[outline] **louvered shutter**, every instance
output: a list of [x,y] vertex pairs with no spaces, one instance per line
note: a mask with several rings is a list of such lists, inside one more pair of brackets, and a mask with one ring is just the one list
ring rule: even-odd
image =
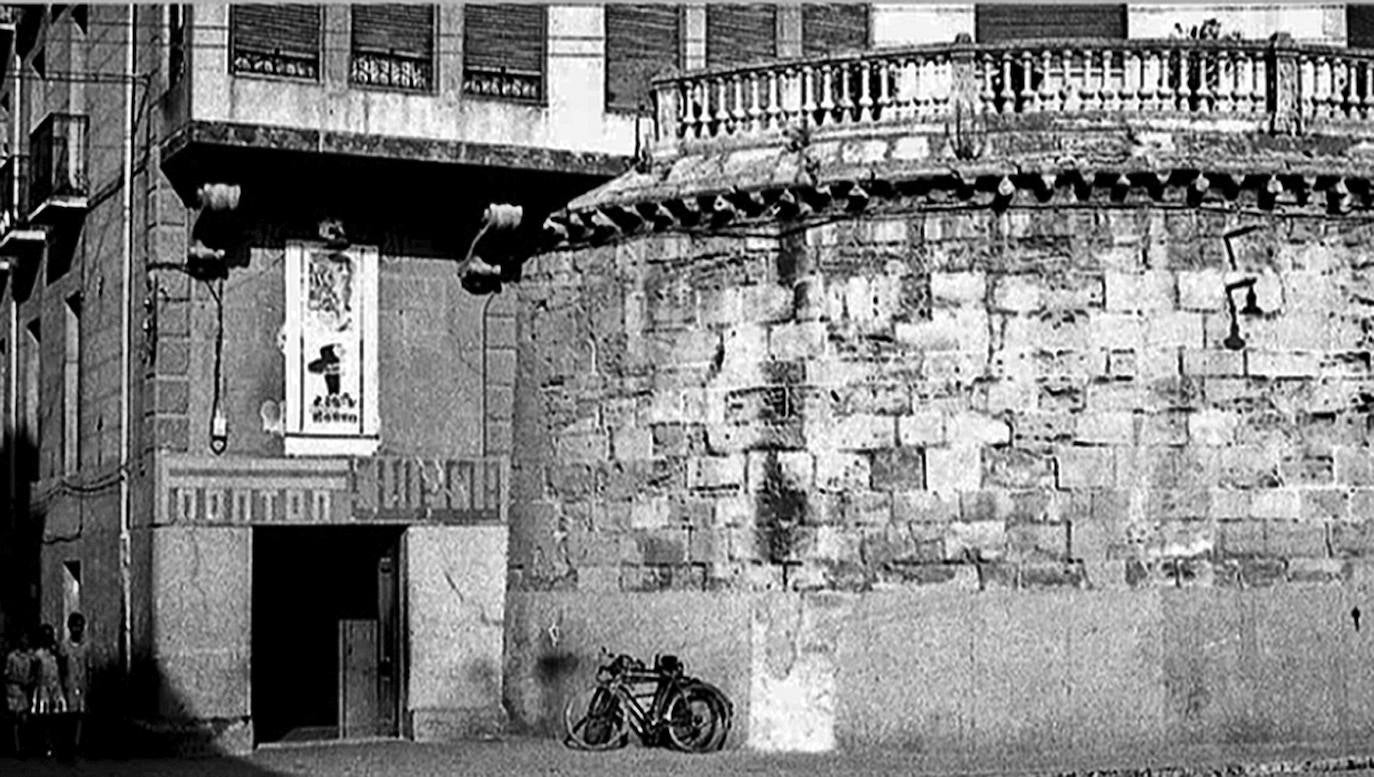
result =
[[361,4],[352,6],[352,47],[356,51],[401,55],[429,60],[433,54],[434,26],[434,7],[427,5],[372,5]]
[[976,41],[981,42],[1051,38],[1091,38],[1126,39],[1126,5],[981,5],[975,6]]
[[808,57],[823,56],[833,53],[867,48],[869,43],[870,8],[863,4],[807,4],[802,7],[802,36],[803,54]]
[[237,72],[260,72],[279,75],[318,77],[322,15],[320,5],[230,5],[232,67]]
[[610,4],[605,7],[606,51],[606,105],[611,108],[637,109],[651,104],[651,78],[678,65],[680,45],[680,10],[672,6],[645,6]]
[[1364,48],[1374,48],[1374,5],[1359,4],[1346,6],[1347,34],[1347,45],[1351,47]]
[[464,5],[464,92],[517,99],[542,99],[546,35],[545,7],[536,5],[470,5]]
[[767,5],[727,5],[707,4],[706,9],[706,60],[709,67],[743,64],[776,57],[776,7]]

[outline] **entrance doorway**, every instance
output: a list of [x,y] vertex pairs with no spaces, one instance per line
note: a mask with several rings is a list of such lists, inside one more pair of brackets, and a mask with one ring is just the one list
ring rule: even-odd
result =
[[403,527],[309,526],[254,528],[252,575],[251,697],[256,743],[398,735],[401,678],[401,631],[399,557]]

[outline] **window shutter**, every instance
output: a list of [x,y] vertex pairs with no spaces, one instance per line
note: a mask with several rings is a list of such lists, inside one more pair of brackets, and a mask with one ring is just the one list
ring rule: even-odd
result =
[[863,4],[808,4],[802,6],[802,34],[803,54],[808,57],[822,56],[833,53],[868,48],[869,42],[870,8]]
[[546,46],[546,19],[544,6],[507,4],[495,5],[480,5],[464,4],[464,91],[473,94],[521,99],[542,99],[544,62]]
[[230,5],[230,18],[232,57],[231,65],[236,72],[258,72],[268,74],[318,78],[322,15],[320,5]]
[[743,64],[776,57],[776,7],[767,5],[725,5],[707,4],[706,9],[706,60],[709,67]]
[[378,53],[402,55],[429,60],[432,56],[434,48],[434,7],[426,5],[370,5],[360,4],[352,6],[352,45],[354,50]]
[[1347,45],[1351,47],[1366,48],[1374,48],[1374,5],[1360,4],[1351,4],[1346,7],[1347,31]]
[[1055,38],[1091,38],[1126,39],[1126,5],[1022,5],[980,4],[975,6],[975,22],[976,40],[983,43],[1009,40]]
[[651,104],[651,78],[677,65],[680,57],[680,11],[674,6],[647,6],[610,4],[605,7],[606,51],[606,105],[613,108],[634,109]]

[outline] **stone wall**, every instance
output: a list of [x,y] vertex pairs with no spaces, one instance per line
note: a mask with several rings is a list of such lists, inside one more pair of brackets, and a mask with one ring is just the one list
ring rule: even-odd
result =
[[[1367,653],[1360,635],[1374,476],[1368,426],[1370,276],[1364,262],[1369,229],[1332,220],[1157,207],[1129,202],[1101,207],[870,211],[823,224],[757,226],[632,237],[616,244],[536,257],[521,284],[510,565],[518,610],[629,591],[644,623],[679,613],[658,590],[687,589],[756,596],[748,678],[731,679],[729,692],[747,699],[749,744],[774,750],[893,743],[960,757],[1008,750],[1087,754],[1130,745],[1337,741],[1369,728],[1364,690],[1322,675],[1322,695],[1346,700],[1321,715],[1304,705],[1245,702],[1246,698],[1300,699],[1314,645],[1278,637],[1290,629],[1325,635],[1340,667]],[[1261,315],[1239,315],[1243,350],[1228,349],[1227,283],[1252,278]],[[548,659],[542,646],[508,638],[508,670]],[[1048,697],[1021,686],[1045,671],[1059,672]],[[1139,708],[1088,727],[1091,709]],[[879,705],[894,694],[925,703]],[[576,653],[588,677],[595,654]]]
[[[816,226],[785,236],[660,236],[538,259],[521,288],[523,441],[512,558],[523,588],[556,584],[585,590],[719,587],[865,590],[875,586],[973,581],[978,587],[1252,585],[1335,579],[1369,547],[1363,521],[1374,495],[1364,394],[1370,381],[1362,230],[1331,223],[1140,209],[892,214]],[[1244,350],[1227,350],[1226,282],[1253,277],[1260,316],[1239,316]],[[1258,228],[1231,240],[1234,269],[1222,235],[1245,225]]]

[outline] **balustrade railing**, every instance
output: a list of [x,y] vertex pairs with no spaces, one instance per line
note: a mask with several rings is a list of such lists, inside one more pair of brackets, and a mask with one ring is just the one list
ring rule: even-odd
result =
[[30,135],[30,178],[28,195],[31,209],[36,209],[51,197],[85,197],[88,193],[87,148],[88,116],[76,114],[52,113],[47,116]]
[[762,136],[799,126],[818,128],[948,121],[957,112],[988,117],[1039,114],[1064,117],[1114,114],[1143,117],[1183,117],[1249,121],[1268,130],[1290,132],[1325,122],[1374,122],[1374,51],[1294,44],[1285,35],[1266,41],[1214,40],[1098,40],[1022,41],[987,44],[966,42],[867,52],[819,59],[781,61],[729,69],[714,69],[654,80],[658,145],[670,147],[682,141]]

